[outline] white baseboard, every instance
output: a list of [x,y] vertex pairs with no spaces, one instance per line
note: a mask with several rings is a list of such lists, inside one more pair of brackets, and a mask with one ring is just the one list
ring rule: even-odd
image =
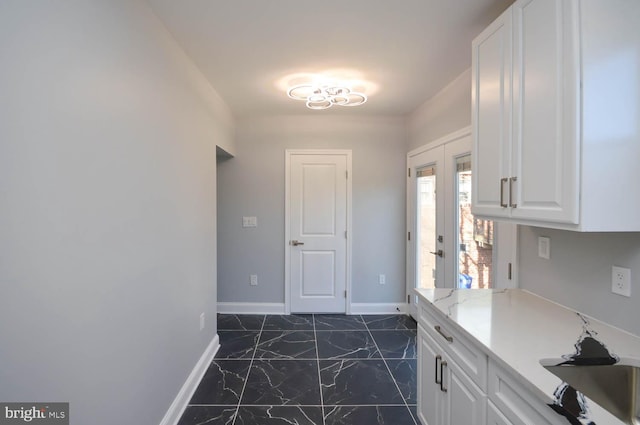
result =
[[285,314],[285,303],[256,303],[234,302],[217,302],[218,313],[237,314]]
[[[217,305],[218,309],[218,313],[229,314],[285,314],[285,307],[284,303],[255,303],[233,302],[219,302]],[[403,303],[351,303],[350,314],[405,314],[407,304]]]
[[406,314],[407,303],[352,303],[351,305],[350,314]]
[[213,339],[207,347],[188,377],[159,425],[176,425],[180,419],[189,402],[202,378],[207,370],[220,346],[219,339],[217,333]]

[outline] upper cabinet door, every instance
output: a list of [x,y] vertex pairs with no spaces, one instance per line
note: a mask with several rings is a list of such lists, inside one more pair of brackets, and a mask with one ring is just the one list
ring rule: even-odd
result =
[[510,204],[512,217],[563,223],[578,223],[579,215],[579,145],[577,112],[579,107],[579,61],[577,20],[577,6],[575,0],[519,0],[513,6],[513,115],[512,172],[509,183]]
[[582,231],[640,231],[637,212],[640,208],[640,191],[628,189],[628,182],[637,181],[637,163],[640,156],[640,90],[638,66],[640,62],[640,0],[518,0],[473,42],[472,126],[474,145],[473,213],[482,217],[502,219],[518,224]]
[[507,205],[507,185],[505,180],[511,176],[510,166],[511,120],[511,74],[512,52],[512,9],[510,8],[475,39],[472,45],[472,128],[473,137],[472,194],[473,213],[498,217],[510,215]]

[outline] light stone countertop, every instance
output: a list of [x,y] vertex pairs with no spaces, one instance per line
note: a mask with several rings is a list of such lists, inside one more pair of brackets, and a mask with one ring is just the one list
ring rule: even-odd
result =
[[[564,382],[541,366],[540,360],[547,359],[549,364],[579,360],[594,361],[594,357],[588,357],[585,340],[598,350],[598,358],[640,367],[640,338],[631,334],[575,311],[520,289],[459,289],[417,289],[416,294],[423,300],[435,306],[438,311],[448,318],[448,322],[477,341],[479,347],[500,364],[505,365],[522,378],[521,383],[540,396],[545,405],[555,403],[554,391]],[[578,419],[580,423],[602,425],[623,425],[624,423],[591,400],[586,398],[587,413]],[[582,353],[578,353],[580,346]]]

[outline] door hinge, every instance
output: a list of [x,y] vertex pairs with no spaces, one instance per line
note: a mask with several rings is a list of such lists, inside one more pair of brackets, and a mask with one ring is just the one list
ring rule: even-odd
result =
[[345,176],[347,180],[348,178],[348,171],[345,171]]
[[408,177],[411,177],[411,170],[412,169],[408,168]]
[[508,280],[512,280],[512,263],[508,263]]
[[411,299],[411,295],[407,295],[407,303],[410,304],[411,302],[410,297]]
[[348,238],[347,234],[348,235],[346,230],[345,229],[344,236],[346,240]]
[[408,234],[408,241],[411,241],[411,235],[409,231]]
[[347,298],[347,290],[345,290],[344,293],[344,297]]

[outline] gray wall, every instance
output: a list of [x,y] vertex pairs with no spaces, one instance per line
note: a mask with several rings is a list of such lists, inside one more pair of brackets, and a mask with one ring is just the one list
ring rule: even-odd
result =
[[[218,300],[222,302],[261,302],[284,303],[284,222],[285,148],[336,148],[353,150],[353,248],[352,275],[354,303],[391,303],[403,301],[405,290],[404,236],[405,228],[405,128],[403,119],[380,117],[335,117],[321,113],[316,116],[273,117],[237,120],[237,156],[219,164],[218,227],[219,231],[218,278]],[[243,216],[257,216],[258,228],[241,228],[241,216]],[[249,274],[258,274],[259,285],[254,287],[249,285]],[[386,274],[387,285],[380,285],[377,278],[380,273]]]
[[[0,288],[0,401],[70,401],[72,424],[158,424],[216,332],[216,142],[232,150],[232,121],[229,112],[142,1],[97,1],[31,2],[7,0],[0,2]],[[207,314],[206,330],[199,332],[199,313]]]
[[[624,329],[640,336],[640,233],[584,233],[520,226],[519,233],[520,261],[520,287]],[[632,298],[627,298],[611,293],[611,269],[613,265],[630,268],[632,283]],[[551,259],[547,260],[537,257],[537,240],[539,236],[546,236],[551,238]]]
[[455,79],[432,98],[427,101],[410,116],[408,122],[408,151],[425,145],[471,124],[471,70],[469,69]]

